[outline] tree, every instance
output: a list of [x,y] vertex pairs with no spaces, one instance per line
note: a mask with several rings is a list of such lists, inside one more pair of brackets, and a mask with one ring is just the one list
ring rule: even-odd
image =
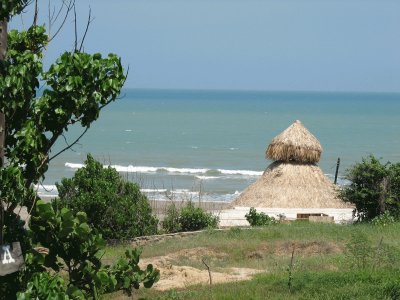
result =
[[384,164],[371,154],[368,158],[363,158],[361,162],[354,164],[346,173],[346,177],[351,183],[343,188],[341,192],[341,197],[346,201],[355,204],[359,220],[368,221],[386,212],[394,216],[400,216],[400,163],[394,164],[388,162]]
[[145,235],[156,234],[158,221],[152,214],[152,209],[146,196],[142,194],[137,184],[124,180],[121,176],[114,168],[110,167],[104,168],[102,164],[94,159],[90,154],[85,162],[85,166],[76,171],[75,175],[71,178],[66,178],[62,179],[61,183],[56,183],[59,197],[53,204],[58,207],[67,207],[76,213],[82,211],[86,213],[88,218],[88,223],[94,228],[101,232],[105,239],[127,239]]
[[[63,279],[51,274],[43,275],[44,267],[58,271],[52,259],[56,257],[67,262],[68,256],[58,243],[64,238],[65,247],[74,240],[76,233],[87,228],[86,219],[81,215],[63,211],[53,211],[42,204],[36,208],[38,198],[32,186],[43,180],[50,161],[75,144],[87,131],[91,125],[99,116],[101,109],[117,99],[126,78],[120,59],[113,53],[104,58],[99,54],[87,54],[77,47],[77,37],[74,50],[65,52],[52,64],[48,70],[44,70],[42,62],[44,49],[51,39],[46,33],[46,27],[37,25],[37,1],[35,1],[35,11],[33,24],[25,31],[12,30],[8,32],[7,51],[4,60],[0,61],[0,110],[6,117],[5,146],[5,161],[0,171],[0,204],[4,214],[0,230],[6,244],[19,240],[25,257],[26,266],[23,270],[0,278],[0,298],[12,299],[17,291],[22,291],[27,288],[34,292],[35,297],[43,297],[44,290],[35,290],[35,286],[49,288],[47,296],[63,293],[69,297],[78,298],[79,291],[75,293],[74,289],[64,290]],[[5,0],[0,3],[0,27],[4,30],[11,17],[19,13],[33,1],[27,0]],[[125,269],[132,276],[138,276],[135,284],[127,281],[126,285],[128,289],[144,281],[148,287],[157,279],[157,271],[150,270],[152,280],[148,280],[140,276],[142,271],[136,266],[122,263],[114,272],[123,274]],[[75,141],[69,142],[59,153],[52,153],[53,146],[73,124],[82,126],[82,133]],[[86,258],[97,255],[101,247],[95,244],[103,239],[94,231],[89,230],[84,233],[89,243],[87,250],[79,248],[79,252]],[[84,272],[91,279],[107,280],[102,272],[104,268],[97,260],[89,269],[75,269],[74,276],[80,276],[78,272]],[[42,225],[36,227],[31,223],[31,230],[24,229],[24,225],[15,209],[25,205],[34,216],[31,220]],[[43,256],[33,248],[38,241],[44,245],[50,242],[48,255]],[[84,294],[94,297],[99,294],[97,285],[89,291],[78,285],[73,285]],[[67,8],[63,24],[71,10],[75,8],[73,0],[63,1],[63,7]],[[87,262],[79,257],[74,257],[75,263],[88,266]],[[118,281],[114,288],[120,288],[125,286]],[[42,227],[48,230],[42,232]],[[108,292],[109,287],[102,292]]]

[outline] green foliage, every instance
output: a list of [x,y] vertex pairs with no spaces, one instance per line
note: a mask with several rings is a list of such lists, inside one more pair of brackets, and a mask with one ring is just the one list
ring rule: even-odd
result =
[[36,273],[32,276],[31,280],[28,284],[27,290],[24,292],[19,292],[17,298],[18,300],[33,299],[48,299],[65,300],[72,299],[66,294],[65,289],[65,281],[57,274],[51,275],[46,272],[41,273]]
[[400,163],[394,164],[389,162],[382,164],[378,159],[371,155],[371,156],[362,159],[362,162],[356,164],[347,171],[346,178],[352,182],[341,191],[341,197],[346,201],[355,204],[359,220],[364,221],[369,221],[386,211],[396,218],[400,213]]
[[205,211],[199,207],[195,207],[192,201],[188,201],[186,205],[179,210],[176,208],[175,204],[172,204],[168,207],[166,216],[162,224],[163,229],[168,233],[177,232],[193,231],[200,230],[206,228],[216,228],[219,222],[219,218],[211,213]]
[[[58,153],[51,156],[51,149],[58,139],[74,124],[79,124],[86,129],[97,119],[102,108],[116,99],[123,85],[125,78],[120,59],[112,53],[105,59],[99,54],[92,55],[78,51],[66,52],[45,72],[42,65],[43,51],[49,41],[44,26],[31,26],[28,30],[20,32],[16,30],[10,31],[8,35],[8,50],[6,60],[0,63],[0,109],[5,115],[7,122],[6,131],[5,150],[7,159],[5,167],[1,174],[0,182],[4,182],[2,191],[11,211],[20,204],[30,207],[34,204],[35,198],[31,190],[31,184],[42,180],[50,162]],[[13,184],[7,184],[13,174],[17,174],[18,181],[22,181],[22,185],[29,196],[17,198],[12,189],[4,189]],[[40,96],[38,93],[40,80],[45,87]]]
[[88,222],[92,227],[97,229],[102,234],[105,239],[126,239],[139,236],[156,234],[158,221],[152,214],[152,209],[146,196],[140,192],[138,185],[124,180],[118,172],[113,168],[109,167],[105,168],[89,154],[84,167],[76,171],[75,175],[69,179],[62,179],[61,184],[56,183],[60,198],[54,201],[54,205],[61,208],[67,207],[76,213],[82,211],[87,214]]
[[53,299],[52,295],[61,299],[86,299],[90,297],[97,299],[100,295],[123,289],[129,296],[134,289],[138,289],[141,283],[149,289],[159,278],[159,271],[149,264],[145,270],[140,269],[138,265],[141,251],[137,249],[126,251],[125,258],[120,258],[114,266],[103,265],[100,259],[104,252],[105,242],[102,237],[86,223],[87,219],[86,214],[81,212],[74,215],[69,209],[64,208],[56,212],[51,205],[40,200],[36,206],[36,212],[31,220],[30,227],[34,233],[34,242],[38,243],[49,250],[47,255],[38,254],[32,255],[27,259],[27,264],[41,264],[48,269],[58,272],[62,271],[66,273],[68,277],[66,282],[58,276],[45,273],[34,273],[31,277],[26,291],[18,295],[19,299],[29,299],[33,297]]
[[[114,274],[122,274],[130,280],[123,288],[128,292],[137,287],[139,282],[143,282],[148,287],[157,277],[158,272],[150,267],[147,271],[140,271],[135,260],[125,258],[127,266],[124,271],[117,267],[102,266],[99,258],[104,242],[101,236],[92,231],[86,222],[86,217],[83,213],[72,214],[67,208],[56,212],[48,205],[39,202],[36,210],[35,205],[38,197],[31,187],[43,179],[50,161],[71,146],[68,145],[58,153],[52,154],[52,148],[57,141],[74,123],[82,126],[83,134],[97,118],[103,107],[116,100],[126,78],[119,58],[113,53],[104,58],[99,54],[88,54],[77,50],[63,53],[48,70],[44,70],[42,62],[44,49],[47,47],[49,39],[44,26],[33,25],[26,30],[22,31],[13,30],[8,33],[8,46],[5,60],[0,62],[0,111],[4,113],[6,120],[5,143],[5,164],[0,171],[0,197],[6,208],[4,214],[4,243],[10,243],[16,240],[20,241],[25,258],[26,265],[23,270],[0,278],[0,299],[14,299],[18,291],[26,291],[19,294],[20,298],[57,299],[96,297],[105,292],[121,289],[122,283],[116,279]],[[0,20],[9,21],[12,16],[18,14],[33,1],[19,0],[7,0],[0,3]],[[31,230],[24,229],[23,223],[14,211],[17,206],[27,206],[29,211],[36,212],[36,216],[32,218]],[[50,249],[50,254],[42,255],[33,249],[36,242]],[[53,273],[67,266],[68,282]]]
[[276,224],[279,222],[274,218],[269,216],[262,212],[258,213],[254,207],[251,207],[249,213],[245,215],[246,219],[250,224],[252,226],[266,226]]
[[390,214],[391,213],[387,211],[377,216],[373,219],[371,221],[372,224],[378,226],[385,226],[393,224],[397,222],[397,218],[396,218]]
[[180,232],[182,229],[179,218],[180,216],[180,210],[176,207],[175,203],[172,202],[167,208],[165,217],[164,218],[161,224],[164,231],[168,233]]
[[14,15],[18,14],[28,5],[30,1],[28,0],[2,0],[0,6],[0,20],[4,20],[9,21],[10,17]]
[[383,236],[377,245],[372,245],[367,236],[361,233],[354,233],[346,244],[345,252],[347,260],[347,265],[350,269],[365,270],[388,269],[394,269],[399,258],[398,250],[383,241]]
[[194,206],[193,202],[189,201],[182,209],[180,213],[179,221],[181,225],[181,231],[193,231],[202,229],[210,227],[215,228],[218,226],[219,218],[211,213],[205,212],[202,208]]

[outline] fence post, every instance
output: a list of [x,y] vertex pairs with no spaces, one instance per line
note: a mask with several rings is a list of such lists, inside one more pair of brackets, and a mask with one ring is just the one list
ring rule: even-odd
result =
[[334,182],[335,186],[337,184],[337,180],[338,174],[340,163],[340,158],[338,158],[336,168]]

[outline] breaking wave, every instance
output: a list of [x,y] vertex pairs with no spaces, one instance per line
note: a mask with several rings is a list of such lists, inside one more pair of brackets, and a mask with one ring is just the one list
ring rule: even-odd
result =
[[[184,168],[162,167],[136,166],[130,165],[126,166],[118,165],[110,165],[114,168],[119,172],[136,173],[169,173],[174,174],[193,175],[204,175],[202,176],[196,176],[200,179],[215,179],[218,177],[215,175],[231,175],[254,176],[260,176],[264,173],[262,171],[242,170],[213,169],[201,168]],[[67,168],[78,169],[83,167],[83,164],[71,163],[68,162],[64,164]]]

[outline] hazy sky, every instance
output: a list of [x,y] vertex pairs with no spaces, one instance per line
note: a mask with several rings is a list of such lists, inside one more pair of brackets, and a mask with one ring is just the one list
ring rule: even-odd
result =
[[[89,52],[116,53],[122,57],[123,65],[131,67],[126,87],[146,88],[276,90],[359,91],[375,91],[400,92],[400,1],[390,0],[291,0],[141,0],[78,0],[79,34],[83,33],[84,22],[90,5],[94,19],[85,42],[85,50]],[[73,46],[73,22],[68,19],[62,35],[53,41],[46,57],[48,63],[53,62],[56,56]],[[27,13],[24,18],[24,24],[29,25],[30,17]],[[46,17],[47,13],[44,5],[40,12],[42,17]],[[18,16],[12,23],[14,27],[22,21]]]

